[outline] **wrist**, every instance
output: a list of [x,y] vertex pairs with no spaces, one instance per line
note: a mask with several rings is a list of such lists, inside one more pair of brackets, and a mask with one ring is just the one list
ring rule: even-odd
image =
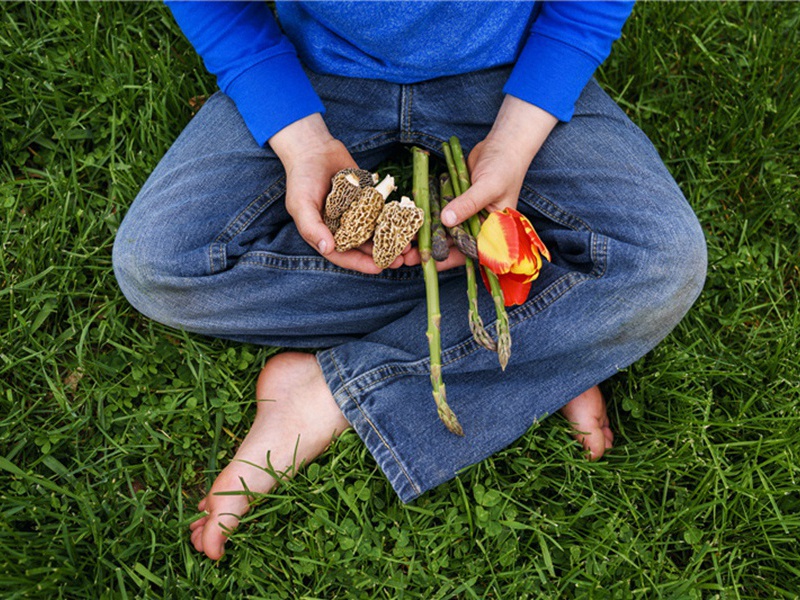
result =
[[508,150],[514,151],[524,161],[530,164],[536,154],[559,120],[543,109],[511,95],[506,95],[490,132],[487,137],[487,141],[499,144]]
[[268,143],[286,168],[300,157],[321,147],[334,140],[327,127],[320,113],[313,113],[288,125],[269,138]]

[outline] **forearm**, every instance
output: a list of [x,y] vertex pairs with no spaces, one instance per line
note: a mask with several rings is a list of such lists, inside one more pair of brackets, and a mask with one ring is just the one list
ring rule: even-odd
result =
[[510,160],[514,161],[527,171],[529,165],[559,120],[544,110],[523,100],[507,94],[486,140],[505,149]]
[[186,37],[202,57],[206,68],[216,76],[220,89],[232,99],[258,144],[262,145],[279,130],[296,121],[316,112],[324,112],[324,107],[307,77],[292,45],[282,33],[266,2],[214,2],[174,1],[168,0],[167,4]]
[[575,102],[596,69],[610,53],[613,42],[620,37],[623,26],[633,7],[633,2],[611,0],[607,1],[546,1],[541,3],[541,11],[532,25],[530,34],[504,87],[504,92],[525,100],[548,111],[562,121],[569,121],[573,115]]
[[316,153],[327,144],[335,141],[328,129],[320,113],[314,113],[290,124],[280,130],[268,140],[270,146],[288,171],[306,155]]

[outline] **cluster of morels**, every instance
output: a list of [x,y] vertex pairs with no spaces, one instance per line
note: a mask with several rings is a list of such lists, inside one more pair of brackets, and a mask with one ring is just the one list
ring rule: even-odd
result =
[[424,214],[409,198],[403,197],[400,202],[385,202],[395,188],[393,176],[386,176],[379,184],[377,175],[361,169],[343,169],[332,178],[332,189],[326,200],[323,219],[334,235],[335,249],[342,252],[358,247],[373,238],[373,259],[378,267],[387,268],[402,252],[423,224]]

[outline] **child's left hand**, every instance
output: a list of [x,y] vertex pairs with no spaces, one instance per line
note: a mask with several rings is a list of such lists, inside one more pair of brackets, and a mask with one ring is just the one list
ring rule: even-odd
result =
[[531,162],[545,140],[557,123],[557,119],[545,111],[513,96],[506,96],[491,131],[483,141],[477,144],[469,154],[468,161],[472,183],[469,189],[449,203],[441,213],[442,222],[448,227],[462,222],[485,208],[491,212],[509,207],[516,208],[522,186]]

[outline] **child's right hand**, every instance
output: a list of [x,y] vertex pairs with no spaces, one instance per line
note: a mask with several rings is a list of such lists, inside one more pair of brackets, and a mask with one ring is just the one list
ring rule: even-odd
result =
[[[381,269],[375,265],[369,247],[356,248],[342,253],[335,251],[333,236],[321,218],[325,199],[330,190],[332,176],[343,168],[358,167],[344,144],[332,136],[319,113],[315,113],[289,125],[270,138],[269,143],[281,161],[286,171],[286,208],[303,239],[323,256],[338,266],[368,274],[380,273]],[[398,258],[390,267],[396,267],[402,264],[402,258]]]

